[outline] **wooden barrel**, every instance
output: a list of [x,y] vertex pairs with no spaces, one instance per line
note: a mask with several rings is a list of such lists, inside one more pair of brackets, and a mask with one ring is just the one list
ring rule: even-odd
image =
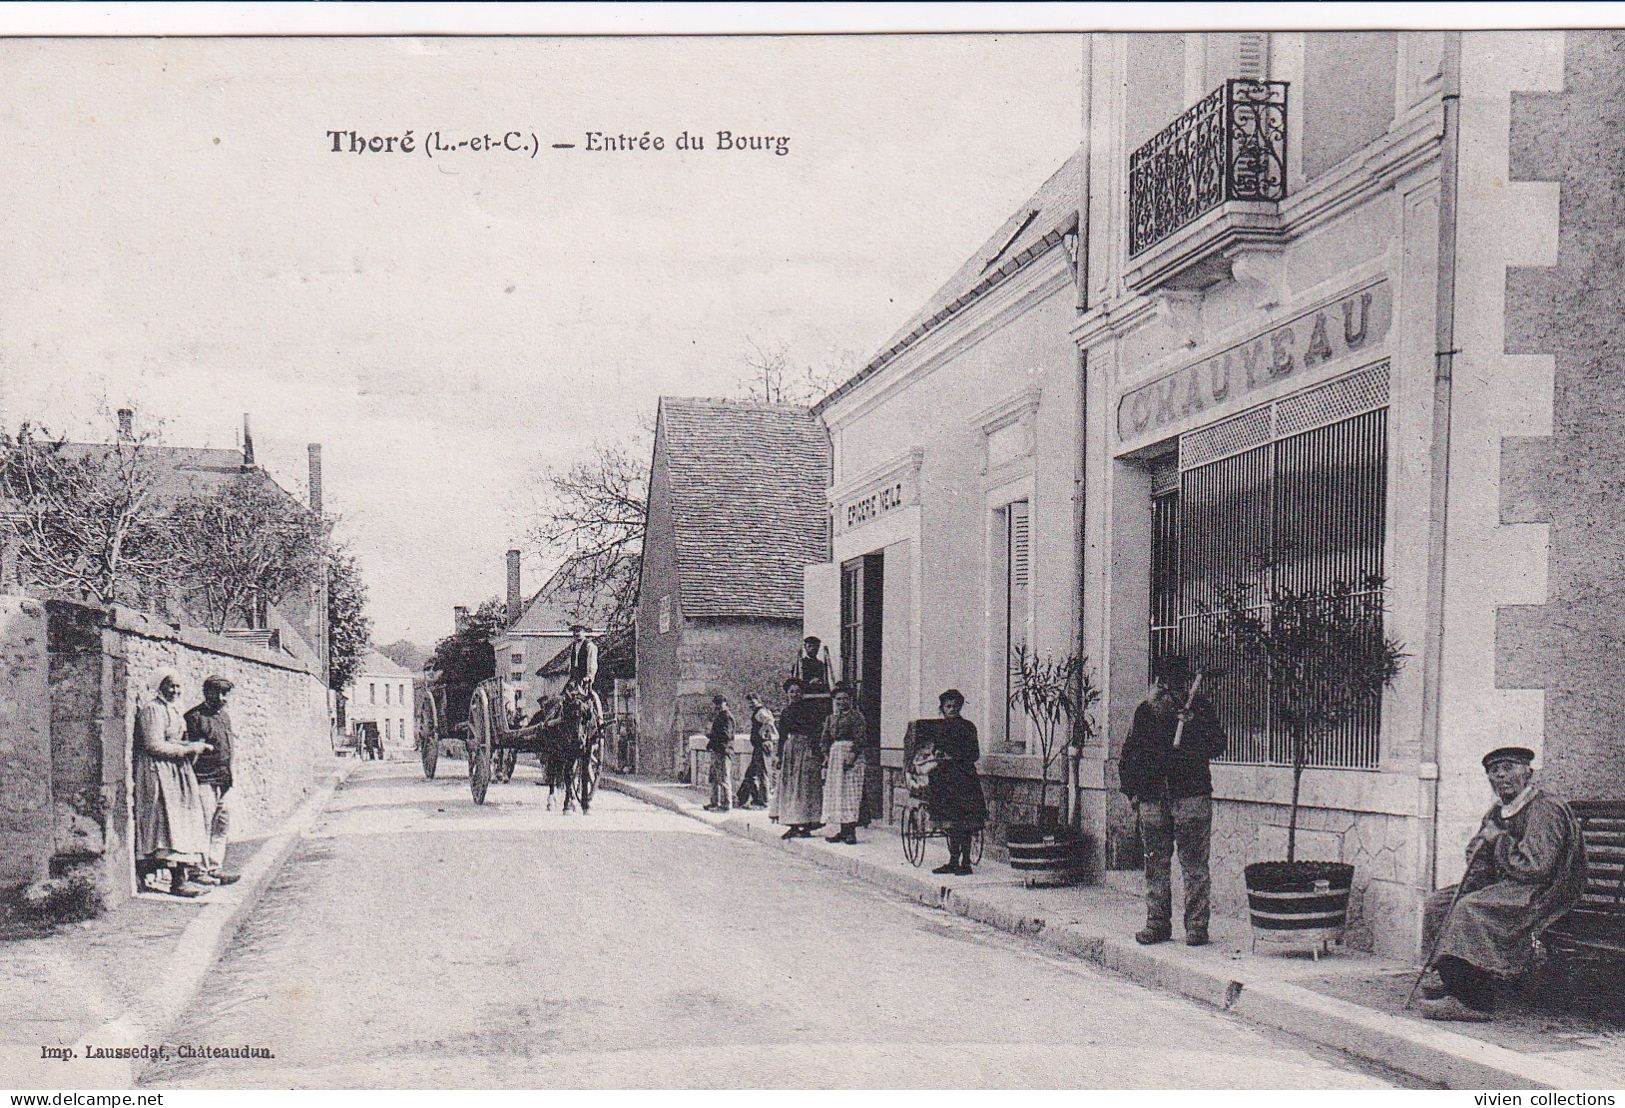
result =
[[1040,833],[1017,825],[1009,830],[1007,840],[1008,860],[1012,869],[1025,878],[1051,880],[1071,880],[1080,875],[1084,869],[1085,853],[1083,840],[1075,837]]
[[1340,930],[1346,923],[1354,866],[1342,863],[1316,862],[1267,862],[1248,865],[1244,871],[1252,925],[1257,931],[1281,933]]

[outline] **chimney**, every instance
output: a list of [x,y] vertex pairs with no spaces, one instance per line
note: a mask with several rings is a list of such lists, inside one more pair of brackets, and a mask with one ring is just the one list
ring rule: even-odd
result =
[[253,443],[250,426],[250,418],[248,413],[244,413],[243,420],[242,466],[247,467],[252,467],[256,465]]
[[507,553],[507,621],[510,627],[517,622],[521,613],[521,586],[520,553],[519,549],[509,549]]
[[460,632],[465,629],[469,621],[470,615],[469,608],[465,606],[454,606],[454,623],[455,631]]
[[133,430],[133,409],[126,407],[117,410],[118,428],[118,436],[121,441],[132,441],[134,437]]
[[316,516],[321,516],[323,512],[322,447],[320,443],[311,443],[307,445],[308,459],[309,501],[311,510]]

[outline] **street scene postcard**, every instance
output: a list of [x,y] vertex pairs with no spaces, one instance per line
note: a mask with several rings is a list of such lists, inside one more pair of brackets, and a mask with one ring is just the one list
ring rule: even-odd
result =
[[1362,1090],[1514,1090],[1474,1104],[1609,1108],[1625,1082],[1625,30],[1281,27],[1263,4],[1141,28],[664,34],[601,14],[595,33],[0,34],[0,1085],[13,1105],[154,1104],[189,1090]]

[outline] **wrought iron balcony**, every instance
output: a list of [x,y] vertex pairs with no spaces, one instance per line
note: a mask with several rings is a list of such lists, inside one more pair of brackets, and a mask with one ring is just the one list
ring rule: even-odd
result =
[[1286,196],[1287,82],[1232,79],[1210,92],[1129,157],[1129,255],[1136,256],[1226,201],[1280,201]]

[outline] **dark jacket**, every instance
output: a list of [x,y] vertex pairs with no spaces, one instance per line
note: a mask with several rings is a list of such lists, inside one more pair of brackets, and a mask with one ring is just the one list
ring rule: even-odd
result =
[[1173,749],[1173,738],[1178,722],[1177,712],[1161,713],[1148,702],[1142,702],[1136,710],[1132,727],[1123,747],[1119,769],[1121,791],[1132,800],[1162,798],[1178,799],[1212,795],[1212,784],[1208,761],[1224,753],[1226,737],[1211,703],[1198,695],[1192,706],[1193,718],[1186,723],[1178,749]]
[[201,703],[186,712],[184,718],[188,740],[212,744],[214,750],[196,756],[193,766],[195,777],[200,784],[212,784],[226,791],[232,786],[232,738],[231,721],[227,710],[223,707],[216,711],[209,710],[207,703]]
[[726,753],[731,750],[734,730],[734,717],[725,707],[717,710],[713,716],[708,733],[707,749],[714,753]]

